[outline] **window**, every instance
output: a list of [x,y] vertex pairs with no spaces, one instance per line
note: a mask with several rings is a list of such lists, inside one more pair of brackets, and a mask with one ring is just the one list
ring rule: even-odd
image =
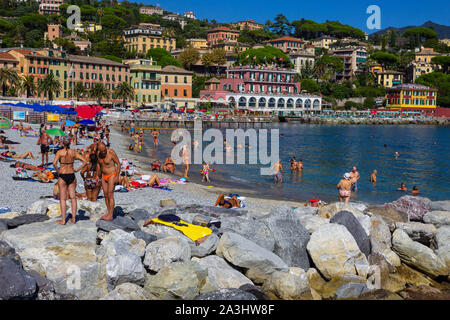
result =
[[166,74],[165,79],[166,84],[168,81],[168,76]]
[[168,89],[165,89],[164,92],[165,95],[168,95]]
[[174,75],[174,83],[178,83],[178,81],[176,80],[178,80],[176,75],[175,77]]
[[185,88],[183,91],[183,94],[186,98],[187,96],[187,91]]
[[184,83],[187,83],[187,77],[185,75],[184,79]]
[[177,96],[177,89],[174,89],[174,96]]

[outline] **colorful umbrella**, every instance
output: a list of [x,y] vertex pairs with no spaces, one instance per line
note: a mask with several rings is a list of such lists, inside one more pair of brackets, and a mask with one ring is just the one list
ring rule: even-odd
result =
[[83,120],[79,122],[81,125],[87,125],[85,126],[90,125],[95,125],[95,122],[91,120],[86,120],[88,119],[84,120]]
[[2,117],[0,117],[0,129],[10,129],[12,126],[12,124],[10,120],[6,118]]
[[75,125],[75,122],[70,120],[65,120],[67,121],[61,121],[59,124],[61,125],[65,122],[65,124],[66,126],[71,127]]
[[65,136],[66,134],[65,132],[58,128],[53,128],[46,130],[46,133],[50,134],[48,135],[59,136]]

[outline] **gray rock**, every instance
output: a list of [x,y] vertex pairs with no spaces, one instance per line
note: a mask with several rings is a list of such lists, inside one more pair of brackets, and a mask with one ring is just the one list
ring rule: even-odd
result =
[[8,230],[8,227],[6,219],[0,219],[0,233],[2,233],[4,231]]
[[346,227],[351,234],[358,245],[359,249],[368,257],[371,251],[370,241],[366,233],[361,225],[351,212],[345,211],[341,211],[337,213],[330,219],[330,223],[340,224]]
[[450,211],[450,200],[447,200],[443,201],[435,201],[431,202],[431,211]]
[[323,218],[317,215],[307,214],[303,214],[305,215],[299,215],[299,218],[301,223],[308,231],[311,234],[317,230],[321,225],[329,223],[329,219]]
[[26,272],[14,261],[8,258],[4,257],[0,257],[0,300],[6,300],[29,299],[35,295],[36,291],[36,281]]
[[197,257],[201,258],[211,254],[216,250],[219,242],[219,238],[216,234],[212,233],[211,235],[206,238],[206,240],[199,245],[196,245],[196,243],[192,241],[188,241],[188,243],[191,249],[191,254],[193,257]]
[[391,239],[391,233],[388,225],[382,217],[378,215],[374,215],[370,218],[371,220],[372,228],[370,237],[372,254],[381,254],[391,266],[393,268],[400,266],[401,262],[397,254],[391,250],[392,246]]
[[318,207],[313,207],[309,206],[305,207],[306,206],[300,206],[302,207],[298,207],[294,209],[293,209],[295,213],[301,216],[310,215],[316,215],[318,210]]
[[0,241],[0,257],[3,257],[8,258],[15,262],[20,268],[22,268],[22,264],[21,260],[19,256],[16,252],[14,248],[4,241]]
[[24,215],[16,217],[7,221],[8,228],[11,229],[24,225],[38,222],[42,222],[50,219],[47,215],[35,214],[27,214],[29,215]]
[[411,222],[407,223],[397,222],[395,227],[401,229],[409,235],[411,239],[427,246],[429,246],[431,241],[434,237],[436,232],[436,227],[431,224],[426,224],[419,222]]
[[29,214],[36,214],[45,215],[47,211],[48,207],[48,206],[50,203],[44,200],[39,200],[35,202],[30,206],[29,206],[26,213]]
[[423,217],[426,213],[430,211],[431,207],[431,200],[427,198],[414,196],[406,195],[391,203],[387,204],[388,207],[404,212],[408,214],[410,220],[418,221],[422,221]]
[[239,289],[247,292],[253,295],[258,299],[256,300],[270,300],[270,298],[258,287],[254,285],[250,284],[243,284]]
[[124,283],[119,285],[113,290],[109,292],[106,296],[99,300],[147,300],[146,294],[143,288],[133,283]]
[[194,298],[194,300],[211,300],[215,301],[220,300],[257,300],[257,298],[252,294],[248,292],[239,289],[233,288],[227,288],[211,292],[202,294]]
[[145,221],[150,218],[154,218],[155,216],[149,213],[147,210],[143,209],[135,209],[129,213],[129,216],[137,223],[140,221]]
[[437,247],[438,247],[437,252],[439,257],[446,263],[448,272],[450,273],[450,226],[443,226],[438,229],[437,230],[435,238]]
[[106,231],[111,231],[116,229],[120,229],[129,232],[140,230],[139,226],[133,220],[121,216],[117,216],[112,220],[111,221],[99,220],[96,222],[96,226],[100,229]]
[[141,239],[145,241],[146,245],[157,240],[157,238],[155,235],[139,230],[131,233],[136,237],[136,238]]
[[383,206],[372,206],[367,209],[373,216],[378,216],[382,218],[389,226],[393,226],[396,222],[409,222],[409,217],[407,213],[403,212],[387,206],[387,205]]
[[146,248],[145,253],[144,264],[149,270],[157,272],[174,262],[188,262],[191,257],[191,250],[187,241],[177,237],[168,237],[156,241],[149,244]]
[[276,271],[270,275],[270,276],[264,283],[263,288],[264,292],[270,292],[279,298],[285,300],[297,300],[302,299],[303,295],[310,293],[310,288],[308,283],[308,279],[306,274],[303,270],[303,274],[298,275],[288,272],[284,272]]
[[53,283],[35,270],[31,270],[27,272],[36,282],[37,287],[39,293],[47,292],[51,292],[53,293],[55,292]]
[[310,237],[308,230],[301,224],[299,217],[295,214],[291,208],[287,206],[283,206],[272,210],[268,216],[261,220],[267,225],[275,240],[275,244],[273,252],[278,256],[289,266],[299,267],[307,270],[309,267],[309,260],[306,250],[306,246]]
[[[219,256],[225,259],[232,264],[248,270],[252,270],[259,275],[267,276],[277,270],[286,272],[289,270],[287,264],[278,256],[264,248],[236,233],[227,232],[222,235],[216,253]],[[253,278],[248,275],[246,276],[253,280]]]
[[438,227],[446,225],[450,225],[450,211],[431,211],[424,215],[423,220],[426,223],[432,224]]
[[367,286],[366,284],[362,283],[348,282],[340,287],[335,293],[335,297],[338,299],[352,298],[357,297],[366,292],[370,291]]
[[443,275],[448,275],[447,268],[445,262],[434,253],[433,250],[419,243],[414,241],[401,229],[396,229],[393,234],[392,241],[393,245],[393,249],[399,256],[403,262],[424,272],[433,277],[437,277]]

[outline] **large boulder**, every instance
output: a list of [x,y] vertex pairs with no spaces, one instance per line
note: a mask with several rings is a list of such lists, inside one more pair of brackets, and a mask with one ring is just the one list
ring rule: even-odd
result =
[[156,236],[149,233],[145,232],[141,230],[138,230],[131,233],[136,237],[136,238],[141,239],[145,241],[146,245],[157,240],[157,238]]
[[287,206],[283,206],[272,210],[270,214],[261,220],[265,223],[275,239],[275,244],[273,252],[278,256],[289,266],[299,267],[306,270],[309,268],[309,260],[306,250],[306,246],[310,237],[308,230],[301,224],[299,217],[295,214],[291,208]]
[[154,218],[155,216],[149,213],[147,210],[143,209],[135,209],[129,213],[129,215],[135,222],[139,224],[139,222],[144,221],[144,222],[150,218]]
[[30,205],[27,210],[26,213],[27,214],[37,214],[44,215],[47,213],[48,205],[51,203],[45,200],[38,200]]
[[7,300],[28,299],[32,298],[35,294],[37,289],[36,281],[14,261],[6,257],[0,257],[0,300]]
[[190,261],[191,255],[191,250],[188,243],[183,239],[176,237],[168,237],[153,242],[146,246],[145,253],[144,264],[148,269],[152,271],[157,272],[174,262],[186,262]]
[[443,226],[438,229],[437,230],[435,238],[437,247],[438,247],[437,252],[439,257],[446,263],[449,272],[450,274],[450,226]]
[[378,254],[382,255],[395,271],[395,267],[400,266],[401,262],[399,257],[395,252],[391,250],[392,246],[391,239],[391,233],[388,225],[383,218],[377,215],[372,215],[371,220],[372,226],[370,238],[372,254]]
[[359,222],[364,229],[367,235],[370,235],[370,231],[371,227],[370,218],[369,216],[365,215],[361,209],[365,209],[367,207],[364,205],[353,203],[335,202],[337,203],[332,203],[325,206],[319,207],[318,212],[318,216],[323,218],[330,219],[337,213],[342,211],[346,211],[352,213]]
[[436,227],[431,224],[426,224],[419,222],[412,222],[406,223],[398,222],[395,224],[396,228],[401,229],[407,233],[409,237],[413,240],[421,243],[427,246],[429,246],[436,233]]
[[219,238],[216,234],[212,233],[207,237],[205,241],[198,245],[193,241],[188,241],[188,243],[191,249],[191,255],[194,257],[200,257],[198,258],[204,257],[213,253],[217,248],[219,242]]
[[7,222],[8,228],[11,229],[16,228],[20,226],[33,223],[42,222],[50,219],[49,218],[49,217],[45,215],[37,214],[27,214],[29,215],[25,215],[14,217],[16,218],[6,220]]
[[22,263],[20,257],[16,252],[14,248],[4,241],[0,241],[0,258],[2,257],[11,259],[13,261],[21,268],[22,268]]
[[25,270],[36,270],[54,283],[56,293],[64,294],[72,294],[81,299],[97,299],[102,297],[107,293],[106,278],[96,255],[97,242],[97,229],[93,221],[80,221],[74,225],[70,223],[63,226],[52,220],[25,225],[7,231],[2,235],[2,239],[15,249],[23,263]]
[[387,204],[387,206],[396,210],[401,211],[408,214],[410,220],[418,221],[422,221],[423,217],[426,213],[430,211],[431,207],[431,199],[421,197],[405,195],[397,200]]
[[247,271],[247,277],[254,281],[256,275],[261,278],[267,277],[276,270],[288,272],[288,265],[278,256],[266,249],[247,239],[236,233],[227,232],[223,234],[219,242],[216,254],[234,265],[245,269],[252,272],[248,273]]
[[423,218],[424,223],[432,224],[438,227],[445,225],[450,225],[450,211],[433,211],[426,213]]
[[86,200],[77,200],[78,214],[81,214],[87,217],[91,220],[95,221],[99,219],[99,218],[107,213],[107,209],[106,205],[104,201],[98,201],[94,202]]
[[148,275],[144,287],[145,293],[156,296],[158,299],[169,300],[176,300],[180,299],[185,300],[191,300],[200,294],[217,290],[217,288],[212,288],[209,290],[204,290],[205,280],[208,274],[208,271],[195,262],[175,262],[160,270],[157,274],[153,276]]
[[357,297],[366,292],[370,291],[367,286],[367,285],[363,283],[354,282],[350,282],[343,285],[336,291],[335,296],[338,299],[344,299],[353,298]]
[[4,231],[8,230],[8,225],[6,219],[0,219],[0,234]]
[[246,277],[241,273],[232,267],[222,258],[215,255],[211,255],[200,259],[194,258],[191,260],[196,262],[203,267],[208,270],[208,274],[207,281],[211,283],[214,286],[221,289],[224,288],[239,288],[246,284],[253,284],[251,280]]
[[430,208],[431,206],[431,211],[450,211],[450,200],[446,200],[444,201],[435,201],[431,202]]
[[401,229],[396,229],[393,234],[392,241],[393,249],[399,256],[402,261],[420,270],[433,277],[437,277],[443,275],[448,275],[446,265],[433,251],[433,250],[411,239],[406,232]]
[[285,300],[294,300],[309,299],[311,298],[307,275],[304,271],[300,275],[287,272],[275,271],[264,283],[263,288],[262,286],[263,291],[274,295],[278,298]]
[[330,221],[329,219],[323,218],[317,215],[307,214],[303,214],[305,215],[299,215],[299,218],[301,223],[308,231],[311,234],[317,230],[321,225],[329,223]]
[[97,254],[104,265],[107,278],[108,289],[112,290],[118,285],[125,283],[134,283],[142,285],[145,283],[145,279],[146,271],[142,262],[141,257],[143,257],[145,250],[145,241],[138,239],[131,234],[119,229],[115,229],[108,233],[102,242]]
[[341,211],[337,213],[330,219],[330,223],[340,224],[346,227],[351,234],[358,245],[359,249],[368,257],[371,251],[370,241],[368,236],[361,225],[352,213],[347,211]]
[[143,288],[133,283],[124,283],[117,286],[114,290],[110,291],[107,295],[99,300],[149,300]]
[[320,226],[317,231],[313,233],[307,247],[309,254],[314,262],[315,266],[319,269],[322,275],[328,279],[341,274],[355,274],[365,276],[367,275],[369,265],[366,256],[360,250],[354,238],[345,226],[337,224],[331,223]]
[[372,206],[367,209],[373,216],[378,216],[382,218],[389,226],[393,226],[396,222],[409,222],[409,217],[407,213],[403,212],[387,206],[383,206]]
[[252,294],[248,292],[239,289],[233,288],[225,288],[219,290],[202,294],[194,298],[194,300],[210,300],[214,301],[223,300],[257,300],[257,298]]
[[120,229],[129,232],[140,230],[139,226],[132,220],[128,218],[120,216],[116,216],[113,220],[109,221],[101,220],[97,220],[96,225],[100,230],[108,231],[108,232],[116,229]]

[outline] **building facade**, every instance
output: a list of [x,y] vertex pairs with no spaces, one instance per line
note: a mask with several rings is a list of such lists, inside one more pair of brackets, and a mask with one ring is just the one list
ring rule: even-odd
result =
[[405,73],[391,70],[383,70],[385,71],[375,72],[377,81],[378,84],[388,88],[392,87],[396,85],[404,83],[403,82],[404,74]]
[[149,5],[151,6],[142,6],[139,10],[140,13],[143,14],[150,15],[154,14],[163,15],[163,9],[159,7]]
[[331,48],[329,47],[340,39],[328,36],[323,36],[318,38],[317,38],[312,41],[312,45],[314,45],[314,47],[327,49],[327,50]]
[[161,101],[161,66],[156,65],[152,60],[144,59],[131,59],[122,61],[129,66],[130,77],[130,84],[134,89],[135,95],[134,104],[137,106],[144,106],[159,102]]
[[188,46],[199,50],[205,50],[208,48],[208,44],[206,39],[186,39]]
[[246,20],[244,21],[240,21],[235,23],[231,23],[230,26],[235,29],[240,30],[248,29],[249,30],[260,30],[264,29],[264,25],[259,23],[257,23],[253,20]]
[[290,54],[290,60],[294,65],[295,71],[300,74],[302,73],[302,69],[307,68],[305,67],[313,68],[315,63],[315,50],[314,46],[309,45],[305,45],[305,48],[302,50],[296,51]]
[[336,80],[340,81],[341,80],[354,81],[357,75],[363,72],[367,61],[368,53],[366,49],[359,47],[349,47],[332,51],[331,55],[337,57],[341,59],[344,65],[344,70],[340,73],[336,73]]
[[63,4],[63,0],[40,0],[39,8],[38,10],[39,14],[55,14],[59,15],[59,6]]
[[127,50],[145,54],[149,49],[156,48],[161,48],[165,49],[170,52],[176,48],[176,37],[170,37],[162,36],[162,30],[161,26],[154,24],[141,23],[137,26],[134,26],[124,31],[124,45]]
[[17,69],[19,61],[16,58],[16,57],[7,52],[0,52],[0,68],[1,68],[5,67],[9,69],[13,69],[13,68]]
[[211,45],[212,50],[213,49],[222,49],[227,53],[240,53],[245,51],[250,48],[250,45],[243,43],[235,42],[231,42],[225,41],[227,42],[220,42],[216,44]]
[[62,27],[60,24],[51,24],[47,25],[47,32],[45,36],[44,34],[44,38],[50,41],[52,41],[56,39],[56,38],[60,38],[63,36]]
[[194,12],[192,11],[188,11],[190,12],[184,12],[184,13],[183,17],[186,18],[192,19],[196,20],[197,18],[196,19]]
[[398,84],[400,85],[395,85],[390,88],[387,88],[386,97],[386,106],[393,109],[416,108],[420,108],[435,109],[437,105],[437,89],[431,88],[423,85],[415,84]]
[[434,71],[435,67],[431,62],[431,58],[442,55],[440,53],[434,52],[434,48],[421,48],[421,50],[415,53],[415,59],[410,65],[408,69],[408,81],[414,82],[419,76],[430,73]]
[[174,102],[178,107],[193,107],[192,92],[192,80],[193,72],[184,69],[169,65],[161,70],[161,97],[163,101]]
[[211,46],[219,43],[222,42],[237,43],[237,39],[239,36],[239,31],[229,29],[228,27],[222,26],[220,27],[214,28],[208,31],[207,34],[207,42],[209,46]]
[[303,47],[305,43],[305,41],[291,37],[285,36],[280,38],[267,41],[268,44],[281,50],[286,53],[303,49]]

